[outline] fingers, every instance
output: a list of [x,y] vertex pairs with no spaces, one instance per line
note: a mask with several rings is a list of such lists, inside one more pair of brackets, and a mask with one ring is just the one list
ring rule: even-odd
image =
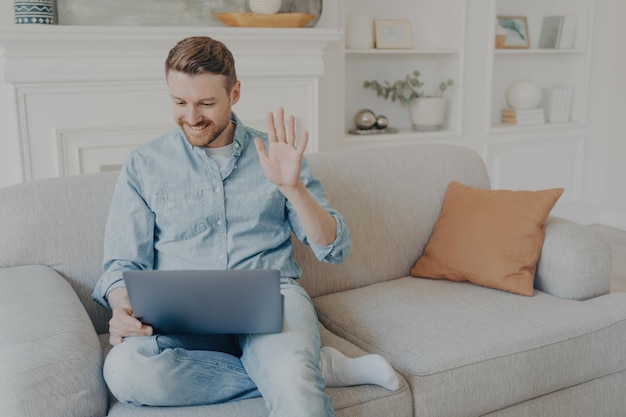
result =
[[277,142],[276,131],[274,120],[274,116],[272,112],[268,112],[267,119],[267,127],[268,139],[270,143],[275,142]]
[[286,133],[284,115],[284,108],[280,107],[277,111],[277,140],[280,142],[286,142]]
[[115,308],[112,317],[109,323],[109,340],[112,345],[122,342],[124,337],[133,336],[148,336],[152,335],[153,331],[152,327],[144,324],[132,315],[132,310],[125,308]]
[[[294,147],[296,143],[296,137],[295,118],[292,114],[288,117],[287,124],[285,124],[284,108],[281,107],[276,110],[276,118],[272,112],[267,113],[267,127],[268,139],[270,143],[275,142],[279,142],[286,143]],[[302,140],[305,146],[308,139],[308,132],[304,131]]]
[[269,112],[267,116],[267,127],[268,139],[270,142],[287,142],[286,136],[286,132],[284,120],[284,108],[281,107],[276,110],[276,121],[273,113]]

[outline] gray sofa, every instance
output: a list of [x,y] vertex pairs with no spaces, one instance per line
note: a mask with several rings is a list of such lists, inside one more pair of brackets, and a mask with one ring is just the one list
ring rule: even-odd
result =
[[[384,355],[401,376],[401,388],[393,393],[377,386],[329,388],[338,416],[501,417],[515,416],[614,417],[626,414],[626,293],[609,293],[611,258],[607,243],[583,226],[552,217],[546,223],[546,235],[536,274],[534,297],[527,297],[465,283],[409,277],[410,268],[423,251],[437,219],[449,181],[456,180],[473,187],[489,188],[489,181],[481,157],[466,148],[446,145],[414,145],[308,155],[314,173],[322,180],[332,205],[344,213],[353,237],[353,253],[344,264],[333,266],[319,263],[298,243],[295,253],[305,272],[301,282],[314,298],[322,328],[323,341],[354,357],[371,351]],[[106,331],[109,314],[89,298],[100,272],[104,224],[115,179],[114,172],[23,183],[0,191],[0,416],[33,416],[267,416],[261,398],[225,404],[171,409],[127,406],[109,398],[101,373],[102,359],[108,348]]]

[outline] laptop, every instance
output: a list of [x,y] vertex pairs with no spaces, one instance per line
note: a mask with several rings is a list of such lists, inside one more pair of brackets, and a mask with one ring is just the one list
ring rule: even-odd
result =
[[278,333],[282,331],[283,301],[280,292],[280,272],[275,270],[130,270],[123,273],[124,279],[134,314],[143,323],[152,326],[155,334],[231,334]]

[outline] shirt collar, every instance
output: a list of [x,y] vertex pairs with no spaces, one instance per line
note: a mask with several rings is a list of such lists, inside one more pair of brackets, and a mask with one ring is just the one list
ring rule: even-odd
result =
[[247,144],[249,140],[245,126],[241,122],[235,113],[231,111],[231,120],[235,125],[235,131],[233,141],[234,151],[233,155],[236,157],[240,156],[240,155]]

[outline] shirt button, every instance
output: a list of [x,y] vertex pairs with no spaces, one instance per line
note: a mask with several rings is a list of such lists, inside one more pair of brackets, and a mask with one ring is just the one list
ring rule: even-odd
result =
[[220,226],[224,223],[223,222],[222,220],[218,220],[217,225],[221,225]]

